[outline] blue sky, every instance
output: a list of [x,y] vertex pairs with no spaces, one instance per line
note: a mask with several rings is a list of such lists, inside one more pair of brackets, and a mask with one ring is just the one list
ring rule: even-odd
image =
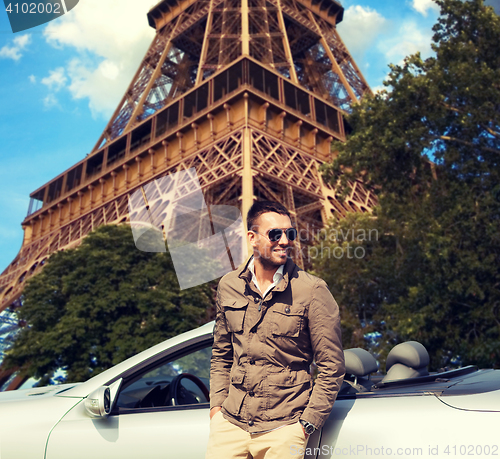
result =
[[[26,31],[12,34],[3,3],[0,10],[0,216],[0,272],[4,270],[17,254],[22,243],[23,233],[20,224],[27,214],[30,193],[83,158],[93,148],[135,72],[154,35],[154,30],[148,26],[146,14],[157,0],[80,0],[79,4],[67,14],[49,23]],[[400,63],[406,55],[419,51],[426,57],[430,55],[431,29],[437,18],[437,7],[431,0],[343,0],[345,9],[344,20],[339,26],[339,32],[372,88],[379,88],[388,72],[388,63]]]

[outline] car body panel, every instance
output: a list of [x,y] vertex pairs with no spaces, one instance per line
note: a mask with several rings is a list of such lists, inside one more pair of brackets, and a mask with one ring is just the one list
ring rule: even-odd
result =
[[41,387],[37,387],[12,391],[0,392],[0,403],[17,402],[24,400],[28,400],[32,401],[36,398],[37,399],[49,398],[55,395],[75,386],[75,384],[65,384],[63,385],[56,385]]
[[486,392],[475,394],[468,394],[453,396],[445,396],[439,397],[442,402],[458,410],[476,411],[483,412],[500,412],[500,390]]
[[[451,457],[444,452],[447,445],[488,445],[498,444],[498,426],[500,422],[500,413],[484,413],[456,410],[444,404],[433,394],[416,396],[400,397],[378,397],[361,400],[337,400],[331,414],[323,428],[318,458],[356,455],[357,458],[369,458],[377,456]],[[429,449],[438,447],[437,454],[431,454]]]
[[87,415],[81,402],[55,427],[49,438],[46,459],[80,459],[139,458],[157,459],[174,458],[204,458],[209,430],[209,404],[193,409],[177,409],[173,407],[162,411],[131,414],[112,415],[106,418],[90,419]]
[[0,459],[18,459],[22,458],[41,459],[45,458],[45,450],[47,439],[51,430],[81,399],[75,398],[62,398],[54,397],[52,391],[44,395],[30,396],[26,394],[31,390],[23,390],[22,400],[3,398],[0,402]]
[[481,370],[471,375],[452,385],[441,394],[441,400],[445,403],[458,409],[464,410],[487,411],[493,411],[500,412],[500,371],[490,370]]

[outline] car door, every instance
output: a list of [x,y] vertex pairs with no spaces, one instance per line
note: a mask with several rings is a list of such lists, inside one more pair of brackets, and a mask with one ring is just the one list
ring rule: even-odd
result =
[[[125,374],[112,413],[106,418],[90,418],[85,409],[83,401],[70,411],[55,427],[49,437],[46,454],[46,459],[112,458],[129,459],[142,457],[150,459],[164,459],[168,458],[189,459],[204,458],[209,431],[209,404],[208,400],[211,342],[205,342],[183,350],[167,358],[161,358],[148,363],[135,372]],[[176,388],[176,394],[172,392],[174,384]]]

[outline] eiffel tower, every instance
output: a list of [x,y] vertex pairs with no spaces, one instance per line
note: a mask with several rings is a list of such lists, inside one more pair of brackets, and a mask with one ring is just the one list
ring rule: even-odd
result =
[[[74,247],[92,230],[103,224],[126,222],[128,218],[128,196],[149,182],[173,172],[195,168],[208,206],[223,204],[237,206],[244,216],[255,199],[275,200],[286,204],[303,239],[307,240],[332,217],[341,218],[349,211],[368,212],[375,203],[375,198],[359,182],[352,183],[350,198],[341,204],[336,198],[335,190],[321,179],[318,168],[321,163],[332,160],[331,141],[345,139],[347,128],[342,115],[370,89],[337,32],[336,25],[342,20],[344,10],[336,0],[162,0],[148,14],[149,25],[157,30],[154,39],[124,96],[92,151],[81,161],[32,193],[28,215],[23,222],[24,240],[18,255],[0,276],[0,312],[17,305],[26,279],[40,271],[50,254],[58,250]],[[295,257],[298,264],[305,265],[299,242]]]

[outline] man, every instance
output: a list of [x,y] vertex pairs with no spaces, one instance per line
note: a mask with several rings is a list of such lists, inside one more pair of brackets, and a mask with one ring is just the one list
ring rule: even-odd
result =
[[[252,458],[257,459],[282,459],[289,456],[298,457],[298,451],[305,448],[308,436],[323,425],[331,410],[344,376],[344,365],[338,307],[324,281],[299,269],[289,257],[297,232],[292,226],[289,211],[279,203],[265,201],[254,203],[247,215],[248,240],[253,250],[253,256],[246,264],[223,277],[219,284],[210,377],[211,427],[206,459]],[[309,368],[314,359],[319,372],[313,388]]]

